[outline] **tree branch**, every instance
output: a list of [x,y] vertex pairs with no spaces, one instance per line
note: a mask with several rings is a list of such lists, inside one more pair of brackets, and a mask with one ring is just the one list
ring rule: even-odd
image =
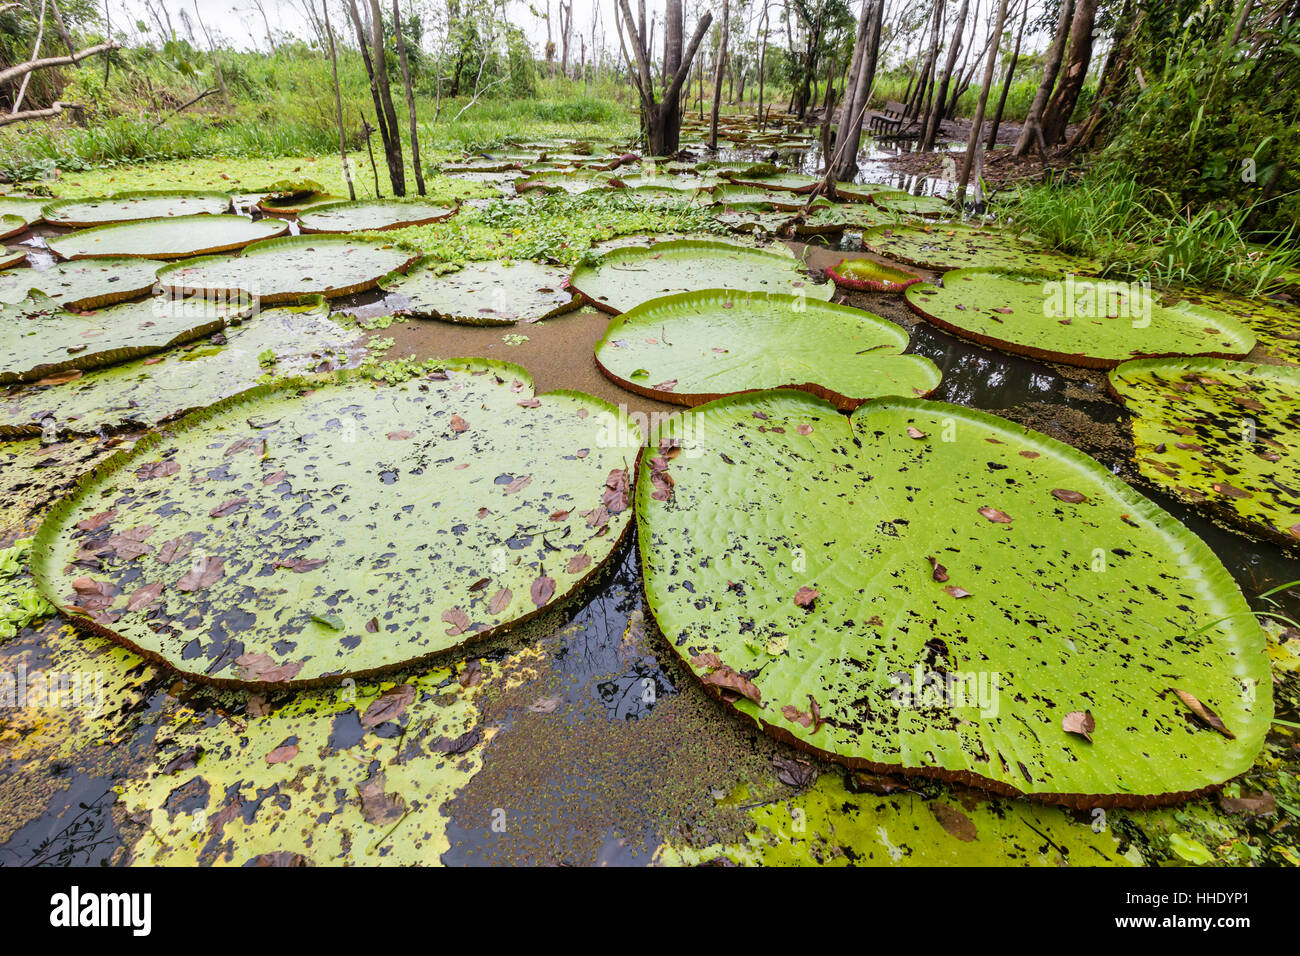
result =
[[0,84],[6,84],[31,72],[57,66],[72,65],[84,59],[119,48],[120,44],[115,41],[108,41],[69,55],[43,58],[16,65],[0,71]]
[[688,75],[694,58],[701,42],[712,21],[712,16],[711,12],[706,12],[697,25],[696,31],[663,98],[663,103],[672,103],[680,94],[681,89]]

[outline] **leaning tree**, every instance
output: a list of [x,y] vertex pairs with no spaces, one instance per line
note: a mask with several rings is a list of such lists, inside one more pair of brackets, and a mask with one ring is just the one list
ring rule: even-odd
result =
[[666,156],[678,152],[680,136],[680,105],[681,91],[701,42],[712,21],[712,14],[706,11],[699,21],[689,45],[683,54],[684,20],[682,0],[666,0],[665,31],[662,75],[666,84],[661,101],[655,99],[650,58],[649,40],[643,14],[640,20],[634,19],[628,0],[618,0],[637,66],[643,125],[646,132],[646,151],[653,156]]

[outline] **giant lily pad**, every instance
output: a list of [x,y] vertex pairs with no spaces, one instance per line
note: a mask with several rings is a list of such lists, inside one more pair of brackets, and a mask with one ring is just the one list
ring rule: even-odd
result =
[[[647,600],[663,634],[709,689],[772,734],[856,768],[924,774],[1075,806],[1164,802],[1222,783],[1251,766],[1273,714],[1263,631],[1231,578],[1207,545],[1083,453],[1010,422],[959,406],[888,397],[865,405],[846,420],[829,405],[800,392],[780,391],[725,398],[675,418],[659,454],[643,454],[637,488],[638,535]],[[1183,700],[1214,712],[1227,734],[1210,729]]]
[[49,248],[62,259],[114,256],[128,256],[155,259],[175,259],[238,249],[254,242],[284,235],[289,224],[277,219],[251,220],[240,215],[197,215],[143,220],[76,231],[47,241]]
[[374,200],[316,205],[299,216],[299,228],[304,233],[340,233],[389,230],[432,223],[446,219],[455,213],[455,208],[430,203]]
[[329,319],[329,307],[323,298],[317,297],[303,306],[268,309],[224,332],[221,340],[199,342],[189,347],[89,372],[69,383],[12,388],[0,407],[0,438],[41,434],[52,428],[57,436],[81,436],[132,428],[151,428],[254,387],[266,372],[293,375],[349,366],[360,360],[357,331],[343,328]]
[[12,304],[22,301],[33,289],[43,293],[65,308],[73,310],[94,309],[141,296],[149,292],[157,282],[158,262],[146,259],[112,258],[89,258],[55,264],[44,270],[28,268],[0,272],[0,303]]
[[399,308],[398,314],[419,316],[472,325],[508,325],[520,321],[531,323],[577,308],[582,300],[569,287],[569,280],[566,271],[525,260],[510,262],[471,262],[454,271],[432,265],[387,277],[380,285],[386,292],[404,298],[407,303]]
[[83,370],[114,364],[202,337],[252,313],[252,302],[219,302],[203,298],[177,299],[162,297],[118,304],[89,312],[62,311],[53,301],[37,293],[17,305],[0,305],[0,384],[38,379],[71,369]]
[[953,270],[945,275],[942,287],[926,284],[910,286],[905,299],[912,310],[934,324],[961,337],[1008,352],[1084,367],[1109,368],[1134,358],[1178,355],[1245,356],[1256,343],[1251,331],[1231,316],[1202,309],[1171,309],[1155,304],[1149,291],[1140,286],[1079,278],[1013,274],[990,270]]
[[1295,545],[1300,536],[1300,369],[1200,359],[1168,359],[1128,362],[1109,373],[1110,385],[1130,410],[1137,466],[1146,478],[1181,499],[1199,507],[1211,507],[1258,534]]
[[216,215],[228,212],[231,200],[228,194],[212,191],[133,191],[118,193],[104,198],[63,200],[46,205],[42,212],[46,221],[57,225],[75,228],[86,228],[141,220],[205,214]]
[[[4,248],[0,253],[0,270],[8,269],[14,266],[20,265],[26,262],[27,258],[27,251],[19,247],[12,247],[10,248]],[[4,276],[0,276],[1,281]]]
[[882,264],[866,258],[846,258],[833,267],[827,270],[827,274],[838,287],[851,289],[857,291],[868,291],[900,293],[921,281],[920,276]]
[[1176,297],[1195,306],[1207,307],[1236,317],[1255,334],[1261,347],[1274,356],[1293,365],[1300,365],[1300,305],[1265,297],[1245,298],[1222,292],[1202,290],[1182,290]]
[[781,294],[709,290],[668,296],[645,303],[612,320],[595,350],[597,363],[606,376],[630,391],[668,402],[694,406],[728,394],[789,385],[828,399],[842,409],[852,409],[869,399],[884,395],[928,395],[941,381],[935,364],[921,356],[901,354],[908,344],[907,332],[895,324],[856,308]]
[[926,218],[938,218],[956,215],[957,211],[951,203],[942,197],[934,196],[918,196],[900,190],[896,191],[877,191],[869,197],[872,203],[887,212]]
[[774,175],[758,177],[747,176],[743,171],[729,174],[722,172],[734,184],[758,189],[783,191],[802,194],[811,192],[821,180],[817,177],[794,173],[778,173]]
[[392,669],[518,624],[555,605],[595,574],[616,547],[629,522],[627,458],[641,442],[635,426],[610,405],[576,392],[557,392],[535,397],[523,368],[473,359],[400,385],[297,383],[254,389],[138,441],[132,451],[109,460],[46,518],[33,543],[33,572],[40,588],[76,619],[196,680],[247,686],[315,684]]
[[43,217],[42,210],[49,200],[31,196],[0,196],[0,215],[7,219],[12,216],[22,220],[25,227],[41,222]]
[[1078,259],[1040,247],[1005,230],[957,224],[939,226],[878,226],[863,233],[863,244],[868,250],[906,264],[942,271],[959,268],[1003,268],[1015,270],[1038,270],[1061,273],[1071,272],[1084,273],[1095,271],[1097,265],[1089,260]]
[[28,223],[21,216],[10,214],[0,214],[0,240],[7,239],[25,232],[29,227]]
[[683,240],[656,244],[651,248],[630,247],[608,251],[595,265],[578,267],[570,280],[570,284],[601,310],[617,314],[651,299],[674,293],[723,287],[732,290],[788,293],[826,300],[835,292],[832,284],[813,285],[795,260],[787,256],[723,242]]
[[158,282],[170,290],[183,292],[239,290],[270,303],[289,301],[307,295],[323,295],[330,298],[352,294],[373,288],[385,275],[405,269],[419,257],[382,243],[354,237],[314,236],[296,236],[255,243],[236,255],[207,257],[166,266],[159,270]]

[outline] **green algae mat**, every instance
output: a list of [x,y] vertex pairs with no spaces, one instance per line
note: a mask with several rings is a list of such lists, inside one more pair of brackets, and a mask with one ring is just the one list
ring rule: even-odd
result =
[[214,191],[170,191],[152,190],[122,192],[101,198],[64,200],[47,204],[42,211],[45,221],[51,224],[74,228],[86,228],[149,219],[205,214],[218,215],[230,211],[231,198],[228,194]]
[[830,284],[814,285],[796,260],[785,255],[723,242],[681,240],[655,244],[651,247],[628,247],[607,252],[595,265],[578,267],[569,282],[592,304],[605,311],[617,314],[649,300],[676,293],[718,288],[791,294],[826,300],[832,297],[834,286]]
[[222,252],[241,248],[255,242],[280,236],[288,231],[288,223],[274,219],[251,220],[241,215],[196,215],[149,219],[95,227],[77,231],[48,240],[47,245],[61,259],[73,260],[93,257],[126,256],[167,260]]
[[613,319],[595,350],[597,364],[607,377],[629,391],[673,403],[695,406],[728,394],[787,386],[810,392],[849,410],[880,395],[927,396],[940,382],[939,370],[925,357],[902,354],[910,340],[901,327],[860,309],[787,295],[706,290],[653,299]]
[[722,399],[677,417],[658,451],[642,455],[636,489],[639,546],[647,601],[666,639],[710,691],[774,736],[861,770],[910,772],[1076,807],[1170,802],[1219,784],[1251,767],[1272,718],[1272,688],[1262,629],[1216,555],[1184,527],[1084,454],[1019,425],[962,407],[913,399],[882,398],[843,418],[831,405],[799,392],[777,391]]
[[322,295],[330,299],[372,289],[384,277],[407,268],[420,257],[382,242],[347,236],[296,236],[273,239],[251,244],[237,255],[211,256],[166,265],[158,270],[158,284],[171,291],[180,293],[239,291],[258,297],[264,303],[286,302],[310,295]]
[[1140,360],[1123,364],[1109,374],[1110,386],[1130,412],[1136,465],[1144,477],[1181,500],[1201,508],[1209,508],[1257,535],[1295,545],[1300,539],[1300,368],[1202,359]]
[[61,309],[50,299],[37,292],[17,305],[0,305],[0,385],[38,379],[72,369],[83,370],[111,365],[197,339],[252,314],[251,303],[215,302],[201,298],[181,299],[154,299],[123,303],[92,311],[72,312]]
[[960,224],[946,224],[933,226],[878,226],[863,232],[864,248],[905,264],[941,271],[962,268],[998,268],[1010,270],[1089,273],[1097,269],[1096,262],[1069,256],[1038,246],[1010,231]]
[[0,271],[0,303],[11,304],[20,302],[33,290],[43,293],[63,307],[75,311],[99,308],[147,294],[157,283],[158,261],[140,258],[95,257],[57,263],[46,269],[25,268]]
[[88,475],[81,488],[52,511],[35,538],[32,569],[41,588],[72,619],[196,680],[239,686],[302,686],[394,669],[518,624],[560,601],[593,576],[617,546],[630,519],[628,460],[640,443],[638,431],[616,408],[577,392],[535,394],[523,368],[472,359],[400,385],[304,380],[250,390],[145,438]]
[[39,435],[52,431],[57,436],[88,436],[137,428],[151,428],[254,387],[269,370],[283,376],[323,371],[354,365],[359,358],[358,331],[346,329],[329,319],[329,306],[319,297],[302,306],[267,309],[218,335],[186,347],[90,371],[70,381],[12,387],[0,407],[0,439]]
[[397,314],[431,318],[469,325],[510,325],[518,322],[531,323],[576,309],[583,301],[570,287],[567,271],[526,260],[507,262],[470,262],[456,270],[439,263],[428,262],[404,274],[399,272],[386,277],[379,285],[383,290],[398,298]]
[[958,336],[1008,352],[1081,367],[1110,368],[1130,359],[1176,355],[1238,357],[1250,353],[1256,338],[1244,324],[1226,314],[1199,308],[1168,308],[1155,304],[1153,293],[1137,284],[1038,274],[1018,274],[990,270],[960,269],[945,274],[942,285],[912,285],[905,294],[908,307],[928,321]]

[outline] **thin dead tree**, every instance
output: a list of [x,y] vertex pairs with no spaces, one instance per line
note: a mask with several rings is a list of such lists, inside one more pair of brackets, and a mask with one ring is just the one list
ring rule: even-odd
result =
[[730,8],[730,0],[723,0],[723,7],[721,29],[719,44],[716,56],[713,97],[711,110],[709,148],[716,151],[717,147],[717,133],[723,80],[728,51]]
[[[644,6],[640,27],[628,32],[640,76],[641,108],[647,130],[647,151],[653,156],[671,155],[678,151],[680,139],[680,101],[683,87],[689,75],[691,66],[704,35],[712,21],[712,14],[706,11],[699,21],[689,45],[683,54],[684,19],[682,0],[666,0],[663,75],[666,86],[661,101],[655,101],[649,41],[645,31]],[[625,21],[630,27],[634,22],[628,0],[619,0]]]
[[869,103],[878,62],[883,22],[884,0],[865,0],[859,22],[858,35],[836,142],[836,153],[828,164],[828,173],[834,181],[852,181],[858,170],[857,159],[865,113]]
[[1042,154],[1046,159],[1046,146],[1041,125],[1043,113],[1055,83],[1061,64],[1073,14],[1074,0],[1062,0],[1053,41],[1048,51],[1043,77],[1031,105],[1012,153],[1012,157],[1019,158],[1025,155],[1036,145]]
[[351,173],[351,167],[347,155],[347,146],[343,118],[338,70],[337,52],[328,11],[328,0],[321,0],[322,9],[324,14],[324,27],[331,59],[332,68],[341,164],[351,200],[356,201],[356,192]]
[[990,150],[995,148],[999,128],[1005,108],[1018,60],[1025,26],[1028,16],[1029,0],[1025,0],[1020,17],[1014,46],[1006,68],[997,106],[994,113],[989,136],[985,147]]
[[[36,60],[39,56],[44,37],[44,31],[46,19],[46,11],[47,7],[46,0],[42,0],[40,10],[36,39],[31,56],[31,60]],[[29,72],[23,75],[20,87],[11,110],[11,115],[19,113],[28,88],[32,73]]]
[[368,74],[378,127],[389,171],[391,185],[395,195],[401,196],[405,195],[404,166],[401,154],[401,146],[396,127],[396,117],[392,105],[390,91],[386,101],[381,91],[388,91],[386,64],[383,45],[382,24],[379,20],[377,0],[370,0],[371,29],[369,38],[362,21],[356,0],[349,0],[349,10],[360,48],[364,65]]
[[401,67],[409,117],[409,131],[412,155],[412,160],[418,195],[424,196],[426,192],[420,158],[416,106],[411,77],[398,0],[392,0],[393,15],[399,60]]
[[957,17],[943,72],[939,80],[927,119],[920,149],[925,152],[932,149],[940,127],[946,105],[947,92],[955,65],[962,43],[962,32],[964,28],[969,7],[969,0],[962,0]]
[[262,0],[253,0],[254,4],[260,13],[263,20],[266,34],[270,48],[271,53],[274,54],[277,50],[272,31]]
[[982,85],[961,169],[956,197],[959,206],[964,202],[966,189],[969,181],[976,152],[980,147],[980,138],[984,116],[995,70],[998,50],[998,42],[1001,38],[1006,16],[1008,0],[1000,0],[996,20],[992,34],[997,39],[989,48]]
[[197,0],[193,0],[196,18],[199,25],[207,40],[216,79],[223,103],[228,109],[230,105],[228,93],[223,74],[217,55],[217,49],[212,36],[207,29],[202,19]]

